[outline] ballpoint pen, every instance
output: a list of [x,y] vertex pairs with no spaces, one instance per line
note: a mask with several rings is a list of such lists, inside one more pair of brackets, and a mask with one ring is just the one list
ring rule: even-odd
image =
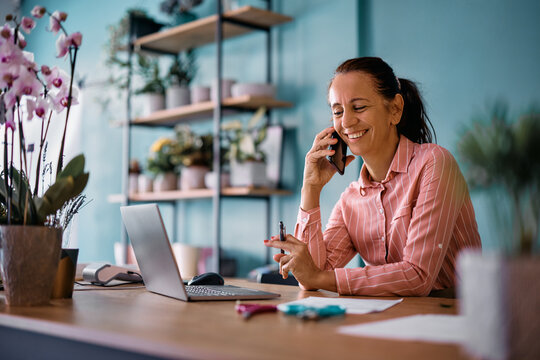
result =
[[242,304],[237,302],[235,308],[238,313],[242,315],[245,320],[249,319],[249,318],[255,314],[267,312],[277,312],[277,305],[268,305],[250,304],[246,303]]
[[[279,235],[280,241],[285,241],[286,237],[286,230],[284,225],[282,221],[280,221],[279,224],[279,228],[280,230]],[[285,254],[285,252],[282,248],[281,250],[281,254]]]

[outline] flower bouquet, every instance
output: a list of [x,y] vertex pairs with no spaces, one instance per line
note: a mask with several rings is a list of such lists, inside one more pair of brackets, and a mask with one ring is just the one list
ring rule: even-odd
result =
[[[67,18],[67,13],[56,11],[52,13],[37,5],[32,11],[32,16],[37,20],[47,15],[49,19],[49,31],[58,36],[56,42],[57,57],[69,59],[70,75],[57,67],[37,66],[32,53],[25,51],[26,41],[22,32],[29,34],[36,25],[36,20],[29,17],[6,16],[7,23],[0,29],[0,122],[3,133],[3,149],[0,178],[0,237],[4,260],[2,266],[7,303],[17,305],[38,304],[49,300],[60,253],[62,231],[84,203],[84,198],[81,194],[88,181],[89,174],[84,172],[85,159],[81,153],[64,166],[64,153],[67,128],[71,106],[77,104],[78,91],[73,82],[77,54],[82,42],[82,36],[78,31],[69,35],[63,25]],[[41,161],[48,143],[47,137],[54,114],[64,116],[63,129],[55,172],[55,181],[45,190],[43,185],[40,192]],[[25,135],[26,126],[40,126],[37,163],[32,165],[32,156],[36,149],[36,144],[27,142]],[[50,162],[44,165],[54,168]]]

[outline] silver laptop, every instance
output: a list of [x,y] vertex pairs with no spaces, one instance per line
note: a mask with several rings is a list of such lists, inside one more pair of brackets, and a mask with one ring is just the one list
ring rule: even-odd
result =
[[281,294],[272,293],[229,285],[185,285],[183,281],[167,235],[161,215],[157,204],[138,205],[121,207],[121,215],[133,248],[146,288],[155,293],[185,301],[214,300],[259,299],[268,299],[277,297]]

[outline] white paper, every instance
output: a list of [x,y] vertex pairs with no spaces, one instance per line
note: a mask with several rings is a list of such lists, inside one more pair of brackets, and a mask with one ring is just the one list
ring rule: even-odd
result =
[[346,314],[364,314],[383,311],[401,302],[404,299],[392,300],[382,300],[360,299],[339,298],[317,297],[310,297],[278,305],[279,311],[284,311],[285,306],[291,304],[295,304],[313,307],[323,307],[329,305],[340,305],[346,307]]
[[414,341],[421,341],[441,343],[453,343],[462,344],[467,336],[465,327],[464,316],[448,315],[425,314],[423,315],[416,315],[375,322],[339,327],[338,332],[342,334],[357,336],[372,337],[390,339]]

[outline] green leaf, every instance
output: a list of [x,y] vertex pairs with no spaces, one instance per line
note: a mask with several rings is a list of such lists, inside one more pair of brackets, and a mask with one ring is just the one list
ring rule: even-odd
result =
[[84,154],[80,154],[72,159],[64,168],[58,175],[57,178],[64,178],[69,176],[76,177],[82,174],[84,170],[85,160]]

